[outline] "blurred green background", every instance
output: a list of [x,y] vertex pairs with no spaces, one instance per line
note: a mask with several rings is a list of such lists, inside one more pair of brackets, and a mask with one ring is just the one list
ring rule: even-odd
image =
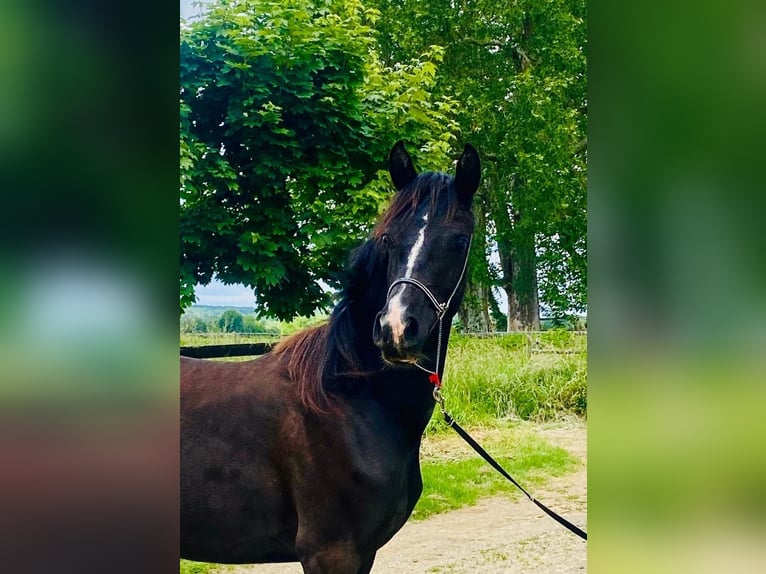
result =
[[766,391],[766,263],[765,189],[763,181],[766,85],[766,10],[762,2],[713,3],[652,2],[637,4],[590,2],[589,118],[590,122],[589,211],[589,572],[760,572],[766,568],[765,511],[766,458],[764,454]]

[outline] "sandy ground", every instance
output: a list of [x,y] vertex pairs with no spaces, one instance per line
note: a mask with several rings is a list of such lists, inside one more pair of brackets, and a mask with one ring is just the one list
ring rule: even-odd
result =
[[[581,573],[586,571],[586,543],[549,518],[524,496],[517,500],[496,497],[482,500],[475,506],[439,515],[421,522],[409,522],[378,553],[372,574],[428,574],[565,573]],[[577,472],[551,480],[544,489],[535,490],[530,493],[547,506],[587,531],[586,425],[580,420],[529,427],[550,442],[567,450],[582,462]],[[239,574],[299,574],[303,571],[298,563],[285,564],[241,566],[225,570]]]

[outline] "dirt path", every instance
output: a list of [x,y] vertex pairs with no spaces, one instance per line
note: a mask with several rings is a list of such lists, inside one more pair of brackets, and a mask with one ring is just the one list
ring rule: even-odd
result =
[[[524,497],[514,500],[496,497],[484,500],[475,506],[436,516],[421,522],[408,522],[377,555],[372,574],[433,574],[562,573],[570,574],[586,572],[586,543],[553,521]],[[586,424],[573,422],[531,426],[548,441],[567,450],[583,462],[576,472],[551,481],[546,488],[532,492],[535,497],[587,531]],[[298,564],[238,566],[226,571],[238,574],[298,574],[302,571]]]

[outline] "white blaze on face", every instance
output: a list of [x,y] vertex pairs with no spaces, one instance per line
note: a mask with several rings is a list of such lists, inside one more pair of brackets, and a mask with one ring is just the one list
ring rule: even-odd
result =
[[[381,319],[381,326],[390,325],[394,344],[399,346],[403,337],[405,328],[403,320],[407,308],[402,303],[402,295],[405,285],[397,285],[394,291],[399,290],[390,299],[388,305],[388,312]],[[404,277],[409,278],[413,271],[424,244],[425,230],[427,226],[428,215],[426,213],[422,219],[424,223],[418,233],[416,240],[411,249],[407,259],[406,267]]]

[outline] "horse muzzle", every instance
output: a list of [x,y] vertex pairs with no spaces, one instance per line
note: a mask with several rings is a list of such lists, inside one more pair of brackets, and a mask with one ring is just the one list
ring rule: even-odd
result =
[[412,314],[406,313],[405,309],[392,308],[387,307],[376,316],[373,328],[373,342],[381,351],[384,359],[393,363],[414,363],[421,355],[427,335],[427,330],[423,333],[422,322]]

